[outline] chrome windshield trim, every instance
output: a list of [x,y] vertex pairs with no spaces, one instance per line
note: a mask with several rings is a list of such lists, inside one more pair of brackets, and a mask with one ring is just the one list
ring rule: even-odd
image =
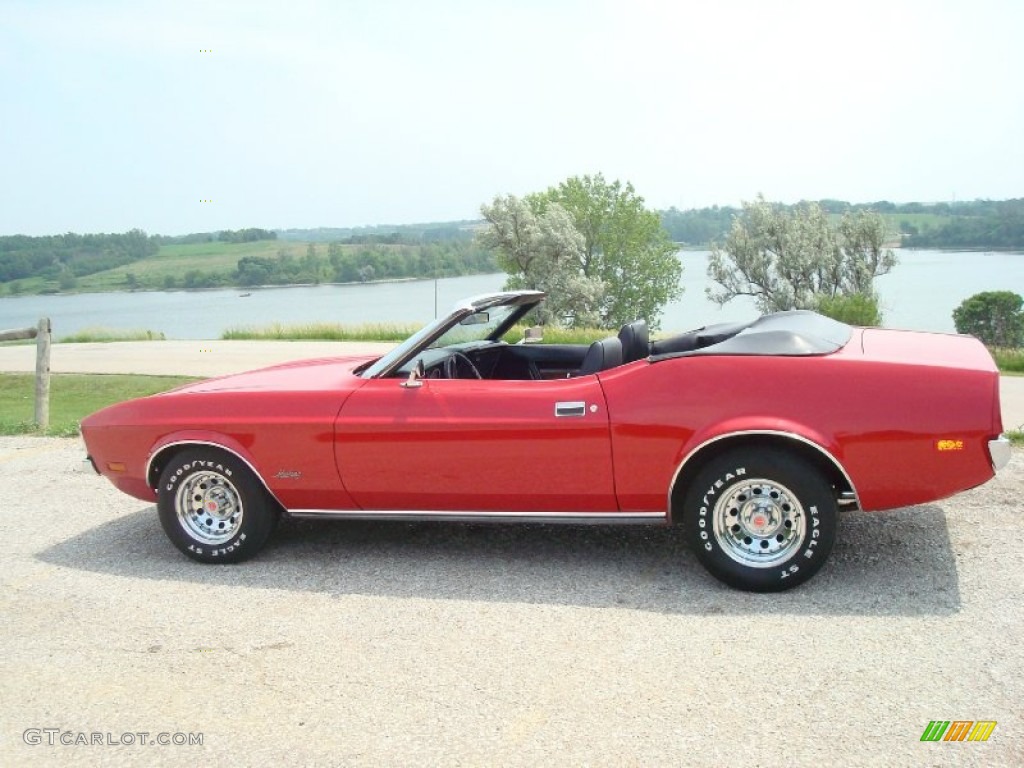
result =
[[[470,315],[497,306],[515,306],[532,305],[540,302],[546,296],[543,292],[531,290],[521,290],[478,295],[457,303],[446,316],[435,319],[390,351],[361,371],[360,375],[364,378],[386,378],[411,360],[421,351],[429,346],[462,320]],[[500,337],[528,308],[515,312],[493,331],[492,336]]]
[[998,437],[988,441],[988,449],[992,466],[994,471],[998,472],[1007,466],[1010,460],[1012,451],[1010,439],[1004,434],[1002,434]]
[[665,512],[582,512],[554,512],[468,511],[360,510],[333,510],[298,509],[287,511],[291,517],[311,519],[380,520],[465,522],[502,522],[580,524],[604,523],[609,524],[638,524],[663,523],[667,521]]

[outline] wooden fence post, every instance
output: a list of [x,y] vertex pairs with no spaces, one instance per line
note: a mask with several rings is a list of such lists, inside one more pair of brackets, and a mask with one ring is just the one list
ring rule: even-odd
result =
[[44,317],[39,320],[36,338],[36,369],[35,392],[35,421],[40,429],[48,429],[49,421],[50,362],[51,336],[51,324],[50,319]]

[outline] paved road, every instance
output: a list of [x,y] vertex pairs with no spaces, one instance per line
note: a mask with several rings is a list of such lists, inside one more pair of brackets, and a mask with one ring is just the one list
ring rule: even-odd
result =
[[[237,566],[201,566],[185,559],[166,542],[152,506],[123,496],[101,477],[71,473],[83,455],[77,440],[0,436],[0,766],[584,766],[875,766],[1024,766],[1024,569],[1019,568],[1024,452],[1015,452],[1010,467],[990,484],[941,503],[881,514],[844,514],[833,558],[811,583],[782,595],[752,595],[729,590],[706,575],[673,529],[285,522],[260,558]],[[924,743],[919,740],[930,720],[996,720],[987,743]],[[141,746],[139,733],[202,733],[202,746]],[[93,735],[122,745],[61,745]]]
[[[383,343],[282,342],[215,341],[180,341],[59,344],[52,347],[51,370],[61,373],[133,373],[171,375],[217,376],[299,359],[350,354],[380,355],[394,345]],[[1024,376],[1003,376],[1000,383],[1004,429],[1024,429]],[[0,372],[33,371],[35,366],[34,347],[30,346],[0,347]]]

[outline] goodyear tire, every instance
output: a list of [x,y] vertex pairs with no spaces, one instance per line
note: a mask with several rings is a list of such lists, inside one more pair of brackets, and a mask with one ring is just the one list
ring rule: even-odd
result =
[[738,449],[714,458],[698,472],[688,489],[683,502],[683,523],[688,538],[698,558],[711,574],[728,585],[744,590],[760,592],[782,591],[807,581],[824,565],[835,539],[838,509],[833,490],[818,470],[804,460],[783,451]]
[[192,559],[206,563],[229,563],[242,561],[255,555],[263,546],[274,528],[278,515],[276,505],[247,465],[233,455],[208,448],[181,450],[162,471],[157,489],[159,518],[165,532],[175,546]]

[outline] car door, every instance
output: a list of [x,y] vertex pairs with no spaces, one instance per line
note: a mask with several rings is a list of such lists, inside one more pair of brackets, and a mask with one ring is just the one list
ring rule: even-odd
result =
[[344,485],[357,504],[365,510],[531,512],[616,512],[608,417],[603,394],[596,374],[572,379],[533,381],[423,379],[411,386],[403,379],[389,378],[369,380],[348,398],[340,412],[334,430],[335,457]]

